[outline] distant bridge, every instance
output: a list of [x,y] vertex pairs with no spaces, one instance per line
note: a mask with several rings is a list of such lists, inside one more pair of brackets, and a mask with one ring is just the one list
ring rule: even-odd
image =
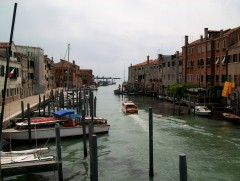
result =
[[107,77],[101,76],[103,77],[97,77],[99,76],[93,78],[98,80],[99,79],[121,79],[119,78]]

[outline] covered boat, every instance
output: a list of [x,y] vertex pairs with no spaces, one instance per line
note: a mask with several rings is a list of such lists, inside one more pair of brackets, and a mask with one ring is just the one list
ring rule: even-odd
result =
[[[30,132],[31,130],[31,139],[35,140],[36,139],[46,139],[55,138],[55,127],[56,123],[60,124],[60,136],[63,137],[68,137],[79,136],[83,135],[83,131],[82,120],[81,116],[77,114],[74,114],[75,110],[60,110],[53,113],[57,116],[56,117],[44,118],[39,118],[33,119],[32,118],[30,128],[31,126]],[[16,123],[16,126],[13,128],[3,129],[2,132],[2,137],[5,139],[10,140],[28,140],[29,138],[29,127],[27,121],[22,122]],[[107,119],[99,117],[94,117],[93,120],[93,126],[94,132],[95,134],[100,133],[107,133],[109,130],[110,126],[107,122]],[[90,133],[89,132],[89,123],[92,119],[91,117],[87,117],[85,118],[86,126],[86,134]]]

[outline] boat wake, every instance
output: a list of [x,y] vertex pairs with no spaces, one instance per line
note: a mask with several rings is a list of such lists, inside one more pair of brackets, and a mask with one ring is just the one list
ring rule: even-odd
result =
[[148,132],[149,130],[148,121],[143,119],[137,114],[131,114],[133,115],[129,115],[134,121],[136,123],[140,126],[142,127],[144,132]]

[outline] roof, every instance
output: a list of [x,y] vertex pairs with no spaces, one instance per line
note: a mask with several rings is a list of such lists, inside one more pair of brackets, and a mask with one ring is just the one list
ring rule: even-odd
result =
[[68,67],[68,65],[71,66],[79,66],[77,65],[65,60],[61,60],[60,62],[56,63],[54,63],[54,66],[55,68],[59,68]]
[[144,66],[150,64],[157,64],[158,63],[157,60],[149,60],[149,64],[148,61],[144,61],[144,62],[138,64],[132,65],[133,67],[136,66]]
[[8,48],[9,47],[9,43],[5,42],[1,42],[3,43],[0,43],[0,48]]

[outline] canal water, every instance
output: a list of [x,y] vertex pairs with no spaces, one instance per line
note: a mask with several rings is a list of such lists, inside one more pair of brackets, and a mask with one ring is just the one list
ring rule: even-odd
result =
[[[148,180],[163,181],[174,181],[179,180],[179,154],[185,153],[187,158],[188,180],[193,181],[240,181],[240,129],[229,122],[222,120],[217,120],[190,115],[187,114],[186,108],[181,108],[182,112],[181,116],[173,115],[173,104],[166,102],[162,102],[156,98],[151,97],[114,95],[113,90],[118,88],[118,84],[107,86],[101,87],[93,93],[97,98],[97,115],[106,118],[111,126],[108,134],[100,135],[97,137],[98,147],[98,175],[100,181],[144,181]],[[63,172],[64,180],[68,181],[83,180],[90,180],[89,157],[85,159],[84,156],[82,138],[73,138],[75,139],[62,140]],[[153,109],[154,174],[154,178],[149,178],[149,145],[148,128],[149,106]],[[7,178],[6,180],[33,180],[37,181],[44,180],[57,180],[58,176],[57,172],[46,173],[16,176]],[[139,115],[125,115],[121,109],[121,102],[126,99],[131,100],[135,102],[139,109]],[[54,146],[54,142],[47,142],[47,146],[52,145],[53,149],[51,155],[55,153]],[[24,146],[16,148],[19,149],[24,148]]]

